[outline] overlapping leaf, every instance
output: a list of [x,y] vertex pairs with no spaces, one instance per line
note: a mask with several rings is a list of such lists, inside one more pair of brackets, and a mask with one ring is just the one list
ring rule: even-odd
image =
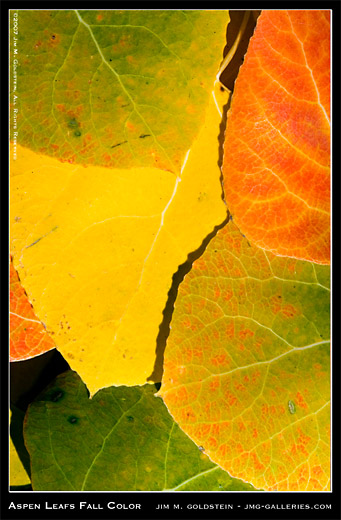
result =
[[25,439],[31,457],[33,490],[88,490],[92,491],[129,490],[253,490],[252,486],[231,478],[226,472],[212,463],[178,427],[171,419],[161,399],[154,397],[155,386],[109,388],[98,392],[90,401],[84,384],[74,372],[68,371],[60,376],[30,406],[26,417]]
[[208,456],[235,477],[251,482],[255,487],[270,490],[329,490],[330,455],[329,440],[330,423],[329,418],[329,268],[298,260],[276,256],[248,243],[233,223],[229,222],[212,241],[202,257],[193,264],[193,268],[180,287],[165,355],[165,370],[160,393],[176,422],[197,444],[203,446]]
[[[138,61],[138,77],[162,72],[160,90],[155,93],[155,101],[161,95],[162,101],[156,122],[167,119],[172,138],[167,132],[168,153],[176,163],[180,157],[181,170],[170,166],[163,155],[160,161],[145,159],[149,152],[138,143],[147,143],[147,129],[140,127],[136,141],[126,135],[133,118],[121,117],[114,107],[109,113],[111,122],[122,119],[123,123],[115,131],[119,140],[128,140],[132,155],[129,161],[126,156],[116,161],[117,146],[113,150],[108,165],[119,164],[121,168],[68,164],[18,145],[12,166],[11,196],[11,249],[21,281],[38,316],[46,325],[69,364],[80,374],[92,394],[101,388],[115,384],[143,384],[153,371],[157,335],[173,274],[191,251],[197,249],[207,234],[225,218],[226,210],[221,198],[220,171],[218,165],[218,139],[221,114],[216,106],[228,99],[214,85],[214,74],[218,67],[224,44],[227,12],[178,13],[173,16],[197,21],[196,31],[185,32],[166,17],[171,25],[164,34],[164,38],[173,38],[172,52],[167,54],[169,84],[165,82],[162,60],[147,64]],[[73,56],[72,69],[84,80],[84,61],[74,62],[75,49],[87,56],[88,46],[95,45],[91,52],[98,67],[102,70],[104,48],[113,46],[108,28],[96,32],[96,46],[87,26],[72,12],[54,12],[48,21],[49,13],[22,14],[22,20],[33,15],[32,27],[24,37],[28,42],[37,37],[33,27],[45,34],[40,17],[56,37],[34,61],[36,69],[44,76],[43,85],[56,79],[56,71]],[[22,142],[47,154],[51,151],[32,144],[40,141],[34,130],[38,123],[31,124],[32,132],[24,128],[32,121],[25,111],[29,105],[20,108],[25,117],[20,133]],[[55,45],[64,14],[67,18],[62,40],[66,46],[60,58],[57,48],[53,51],[59,64],[48,63],[49,45]],[[190,61],[188,53],[202,42],[204,38],[211,41],[200,50],[200,69]],[[148,53],[157,53],[161,44],[149,28],[141,32],[152,37],[147,46]],[[31,117],[39,118],[51,109],[44,102],[50,103],[50,90],[40,96],[42,107]],[[150,103],[135,85],[134,96],[135,107]],[[161,23],[165,13],[145,13],[147,23]],[[114,77],[111,70],[111,80],[101,85],[101,95],[110,95]],[[47,125],[44,139],[54,142],[59,133]],[[72,132],[84,132],[75,116],[65,125],[72,123]],[[51,87],[58,100],[69,97],[67,88],[58,93]],[[96,16],[97,21],[112,14],[90,12],[83,17]],[[69,28],[68,19],[76,21],[69,40],[65,35]],[[61,67],[60,76],[71,74],[70,65]],[[171,114],[186,113],[186,122],[179,116],[176,124]],[[81,47],[78,38],[85,35],[89,44]],[[93,162],[76,154],[75,162]],[[127,57],[124,44],[120,56],[125,64]],[[184,56],[180,59],[183,38],[186,43]],[[126,22],[129,31],[139,23]],[[94,109],[93,101],[88,99],[87,110]],[[95,152],[100,154],[101,144],[96,142]],[[185,87],[178,74],[187,76]],[[136,46],[133,55],[139,56],[140,47]],[[179,107],[176,111],[173,105],[179,102]],[[154,120],[154,110],[148,112]],[[43,131],[42,119],[38,131]],[[137,164],[146,166],[126,168]],[[163,131],[154,129],[153,135]],[[177,41],[174,35],[180,30]]]
[[225,150],[223,170],[225,198],[236,223],[250,241],[267,250],[283,255],[325,264],[330,263],[330,36],[330,11],[295,11],[269,10],[262,13],[258,20],[254,36],[250,42],[244,63],[237,78],[225,135]]
[[10,265],[10,361],[20,361],[34,357],[55,348],[55,344],[51,337],[47,334],[46,330],[42,323],[38,320],[24,290],[21,285],[16,271],[15,271],[11,258]]
[[17,103],[18,142],[33,150],[74,163],[91,164],[122,168],[150,166],[168,170],[179,174],[186,154],[204,121],[207,98],[222,55],[228,14],[224,11],[136,10],[79,11],[69,10],[20,10],[18,16],[19,31],[18,40],[21,56],[17,71],[18,76]]

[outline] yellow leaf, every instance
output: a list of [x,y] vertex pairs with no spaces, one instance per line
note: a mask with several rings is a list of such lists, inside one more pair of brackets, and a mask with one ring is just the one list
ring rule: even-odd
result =
[[191,251],[197,249],[207,234],[226,217],[226,208],[221,197],[218,136],[221,114],[217,107],[227,101],[227,92],[222,93],[216,85],[212,91],[204,124],[186,157],[179,177],[168,171],[152,168],[115,169],[67,164],[17,145],[17,159],[11,164],[11,250],[15,267],[37,315],[55,340],[57,347],[71,366],[82,378],[92,395],[101,388],[113,385],[142,385],[153,371],[157,335],[173,274]]
[[[10,486],[23,486],[31,483],[30,479],[19,457],[15,447],[10,436]],[[10,410],[10,420],[12,413]]]

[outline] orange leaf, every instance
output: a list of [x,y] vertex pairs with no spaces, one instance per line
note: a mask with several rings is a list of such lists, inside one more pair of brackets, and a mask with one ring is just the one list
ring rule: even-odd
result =
[[43,325],[37,318],[24,290],[21,285],[18,275],[14,268],[11,258],[10,267],[10,361],[19,361],[31,358],[44,353],[56,347],[54,341],[47,333]]
[[248,239],[260,247],[277,254],[326,264],[330,262],[330,54],[330,11],[306,11],[264,11],[260,17],[237,80],[227,124],[223,166],[225,197],[230,211],[236,223]]
[[180,286],[176,302],[164,360],[164,371],[160,393],[174,419],[196,444],[202,447],[211,460],[227,471],[232,476],[249,482],[258,489],[285,491],[320,491],[329,489],[330,481],[330,417],[330,339],[330,316],[329,267],[308,262],[274,255],[248,243],[233,223],[229,222],[212,240],[202,256],[196,261]]

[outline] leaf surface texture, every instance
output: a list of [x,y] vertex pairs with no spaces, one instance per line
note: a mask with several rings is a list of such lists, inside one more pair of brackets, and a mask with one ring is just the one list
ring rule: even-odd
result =
[[22,286],[15,270],[11,258],[10,265],[10,361],[21,361],[44,353],[56,347],[54,342],[47,332],[43,325],[37,318]]
[[330,11],[297,11],[267,10],[260,15],[254,35],[250,42],[244,63],[237,78],[225,134],[224,162],[223,166],[225,199],[237,225],[250,241],[261,247],[274,253],[324,264],[330,264]]
[[210,243],[203,256],[196,261],[180,287],[165,355],[165,369],[160,393],[175,421],[197,444],[203,446],[210,458],[233,476],[250,482],[257,488],[268,490],[313,491],[329,489],[330,452],[329,443],[330,424],[329,419],[330,396],[329,365],[329,268],[298,260],[276,256],[248,243],[234,224],[230,221]]
[[224,471],[209,460],[172,420],[161,399],[155,397],[155,385],[146,385],[139,387],[112,387],[99,392],[90,400],[84,385],[75,372],[68,371],[57,378],[30,406],[26,417],[25,432],[26,443],[31,456],[33,485],[33,490],[86,490],[90,491],[137,490],[244,490],[253,491],[252,486],[232,478]]
[[[32,45],[39,36],[52,34],[56,38],[37,47],[35,58],[29,56],[30,63],[23,64],[22,73],[42,74],[42,84],[52,88],[53,95],[43,87],[38,99],[43,105],[30,116],[25,112],[31,105],[33,90],[27,88],[27,106],[21,108],[24,127],[20,127],[21,143],[17,145],[17,156],[11,166],[11,250],[20,279],[39,318],[44,322],[66,360],[82,378],[93,395],[98,389],[115,384],[144,384],[153,371],[157,335],[173,274],[191,251],[196,250],[204,239],[227,215],[221,196],[218,137],[222,106],[229,96],[214,85],[214,73],[218,68],[225,39],[228,12],[144,12],[148,29],[139,27],[140,12],[91,12],[76,14],[72,11],[20,12],[23,25],[27,17],[28,31],[23,37],[27,45]],[[112,74],[101,86],[101,93],[111,99],[113,85],[119,85],[101,56],[115,47],[117,66],[127,67],[136,82],[150,73],[157,77],[162,99],[157,118],[150,108],[146,92],[136,84],[130,94],[135,99],[131,117],[120,116],[112,102],[107,116],[114,126],[121,118],[123,122],[115,129],[117,140],[127,140],[132,154],[117,159],[118,147],[108,148],[111,160],[107,163],[101,159],[101,139],[94,144],[95,161],[77,151],[74,159],[41,145],[31,118],[38,118],[41,132],[46,111],[56,113],[58,100],[67,100],[76,87],[72,83],[74,74],[88,94],[87,63],[97,63],[95,70]],[[71,133],[87,134],[82,125],[92,124],[100,133],[100,125],[93,120],[95,108],[87,97],[71,106],[93,111],[82,119],[74,112],[64,113],[65,130],[63,139],[54,127],[45,126],[44,137],[55,146],[61,146],[61,139],[69,144],[77,137]],[[145,105],[149,107],[145,115],[159,126],[165,117],[169,131],[165,138],[166,156],[154,139],[160,129],[148,135],[149,130],[139,123],[137,107]],[[152,25],[166,26],[170,24],[162,39],[168,38],[172,53],[153,32]],[[208,38],[211,43],[200,51],[200,72],[190,53]],[[148,53],[158,55],[161,46],[170,69],[163,69],[162,53],[158,61],[147,62]],[[145,47],[145,59],[138,59],[135,79],[134,65],[126,66],[127,56],[138,56]],[[195,24],[195,32],[177,26],[178,18]],[[59,92],[52,82],[61,81],[65,74],[70,82]],[[127,135],[130,123],[140,127],[134,138]],[[174,112],[173,104],[179,103],[177,123],[169,114]],[[152,96],[159,103],[155,81]],[[97,49],[89,26],[100,43]],[[120,34],[118,48],[111,39]],[[129,16],[116,22],[110,16]],[[153,134],[153,152],[147,145]],[[92,26],[104,20],[105,27]],[[20,80],[21,89],[28,86]]]
[[74,163],[91,164],[120,168],[141,167],[157,167],[179,174],[187,152],[204,121],[207,98],[222,55],[228,18],[227,11],[185,11],[109,10],[105,11],[21,10],[19,14],[21,59],[18,69],[18,137],[20,144],[33,150]]

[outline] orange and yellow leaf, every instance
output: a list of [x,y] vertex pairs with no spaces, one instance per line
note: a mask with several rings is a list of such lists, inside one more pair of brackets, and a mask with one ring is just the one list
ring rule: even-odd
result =
[[18,277],[11,258],[10,265],[10,361],[22,361],[44,353],[56,347],[54,342],[47,332],[41,321],[38,320]]
[[319,491],[329,489],[330,472],[329,421],[330,396],[329,361],[329,268],[308,262],[276,256],[248,243],[231,221],[214,238],[201,258],[196,261],[180,287],[165,355],[164,374],[160,393],[174,419],[195,442],[203,447],[210,458],[233,476],[249,482],[258,489],[286,491]]

